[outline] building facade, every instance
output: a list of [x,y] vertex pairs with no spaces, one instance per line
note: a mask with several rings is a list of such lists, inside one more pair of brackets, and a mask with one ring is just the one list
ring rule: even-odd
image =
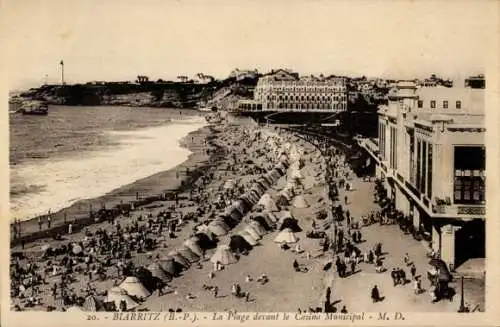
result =
[[362,145],[374,158],[377,163],[376,174],[385,181],[388,197],[394,201],[395,206],[413,221],[413,226],[432,237],[432,248],[441,253],[441,258],[454,268],[470,258],[484,257],[485,249],[484,229],[485,225],[485,147],[484,90],[471,88],[417,87],[413,82],[400,82],[396,88],[390,91],[388,105],[379,107],[379,135],[378,142],[366,142]]
[[344,79],[336,77],[328,78],[319,78],[311,76],[305,77],[299,77],[298,74],[283,70],[279,70],[260,78],[254,91],[254,102],[259,104],[258,108],[263,111],[286,111],[336,112],[345,111],[347,108],[347,91]]

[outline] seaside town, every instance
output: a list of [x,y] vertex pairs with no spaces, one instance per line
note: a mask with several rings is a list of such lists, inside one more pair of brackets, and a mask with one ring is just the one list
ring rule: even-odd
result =
[[185,162],[171,170],[163,192],[153,194],[145,187],[130,188],[126,195],[112,195],[26,220],[16,219],[11,225],[10,291],[12,311],[56,311],[79,312],[116,311],[217,311],[322,313],[387,312],[484,312],[485,308],[485,75],[479,75],[458,81],[433,75],[425,79],[388,80],[383,78],[302,75],[289,69],[276,69],[266,73],[236,69],[223,81],[201,73],[194,78],[179,75],[179,81],[152,81],[140,74],[135,82],[95,82],[67,86],[63,74],[60,85],[45,85],[17,96],[11,102],[42,101],[49,104],[42,114],[50,116],[51,106],[84,104],[179,108],[193,107],[206,119],[206,126],[186,136],[181,143],[193,153]]

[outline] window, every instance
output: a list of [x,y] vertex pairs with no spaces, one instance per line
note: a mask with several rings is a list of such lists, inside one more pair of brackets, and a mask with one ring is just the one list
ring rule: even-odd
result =
[[485,152],[484,147],[455,146],[454,161],[454,203],[461,204],[482,204],[485,200]]
[[448,108],[448,101],[444,100],[446,101],[443,101],[443,108],[446,109]]
[[422,100],[418,100],[418,104],[417,102],[418,108],[422,108],[423,106],[423,101]]
[[456,101],[456,109],[461,109],[461,101]]
[[431,109],[435,109],[436,107],[436,102],[437,101],[434,100],[430,101],[430,105]]

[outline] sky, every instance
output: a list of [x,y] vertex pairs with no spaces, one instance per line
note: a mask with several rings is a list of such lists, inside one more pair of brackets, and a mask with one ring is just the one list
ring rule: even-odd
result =
[[2,0],[4,44],[8,80],[11,90],[41,85],[47,75],[49,83],[60,83],[60,61],[64,60],[66,82],[71,83],[98,80],[135,80],[137,75],[146,75],[153,79],[174,79],[179,75],[192,76],[200,72],[220,78],[228,75],[233,68],[256,69],[264,73],[274,68],[290,68],[302,74],[335,74],[353,76],[361,75],[400,78],[425,77],[432,73],[455,79],[462,79],[472,74],[485,73],[486,56],[491,53],[492,31],[498,28],[495,24],[495,1],[481,0],[472,1],[372,0],[368,1],[304,0],[250,0],[232,1],[218,0],[204,1],[146,0],[140,1],[118,0]]

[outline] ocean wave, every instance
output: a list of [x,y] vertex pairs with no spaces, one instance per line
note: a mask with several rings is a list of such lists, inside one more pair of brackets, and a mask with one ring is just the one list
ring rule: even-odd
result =
[[33,163],[11,167],[13,175],[21,178],[16,181],[24,183],[19,185],[14,182],[11,186],[11,218],[28,219],[51,210],[53,212],[67,207],[80,200],[101,196],[122,186],[177,166],[186,160],[191,153],[188,149],[181,147],[180,142],[189,133],[205,126],[205,122],[192,123],[186,124],[174,122],[163,126],[146,128],[132,131],[110,132],[118,145],[92,152],[91,156],[83,156],[77,153],[72,157],[59,160],[43,159]]

